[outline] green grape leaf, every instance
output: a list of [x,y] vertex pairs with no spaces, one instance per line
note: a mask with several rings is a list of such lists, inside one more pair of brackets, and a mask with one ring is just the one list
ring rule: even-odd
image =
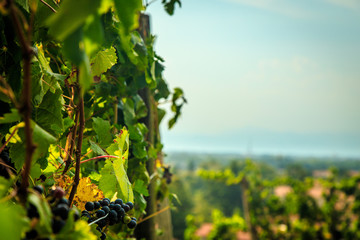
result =
[[19,171],[21,170],[25,160],[25,144],[19,142],[11,146],[9,151],[10,157],[12,161],[14,164],[15,168]]
[[143,137],[144,137],[142,133],[137,125],[130,125],[128,126],[130,135],[130,140],[135,141],[137,142],[142,141]]
[[84,38],[85,50],[88,56],[91,57],[99,50],[104,41],[104,29],[100,16],[97,14],[90,16],[87,20],[84,27]]
[[115,7],[117,15],[120,21],[116,24],[118,29],[119,34],[121,37],[120,39],[122,48],[129,58],[131,62],[135,64],[139,69],[145,70],[146,66],[142,60],[146,60],[144,58],[140,59],[139,57],[133,49],[135,45],[132,41],[131,31],[137,29],[139,20],[138,20],[140,12],[142,9],[142,1],[140,0],[126,1],[128,0],[119,0],[115,2]]
[[90,140],[89,141],[90,147],[96,155],[101,155],[99,156],[106,155],[107,155],[99,145],[94,142]]
[[32,179],[36,179],[39,178],[42,173],[41,168],[39,164],[35,163],[36,164],[32,164],[31,168],[30,175]]
[[3,117],[0,117],[0,122],[1,124],[5,123],[9,123],[16,122],[21,120],[21,117],[17,110],[17,109],[12,108],[11,111],[11,113],[5,113]]
[[46,156],[44,157],[39,158],[36,162],[40,167],[40,169],[44,170],[45,169],[46,169],[48,165],[48,161]]
[[158,120],[159,126],[161,122],[166,114],[166,111],[163,109],[159,108],[157,110],[158,116]]
[[112,198],[116,192],[117,196],[127,201],[133,201],[133,191],[125,169],[127,168],[125,166],[127,161],[129,148],[129,135],[127,129],[122,129],[120,133],[115,140],[115,143],[111,144],[107,149],[107,151],[110,155],[114,155],[120,157],[114,160],[107,159],[105,162],[105,166],[101,169],[100,173],[102,177],[100,178],[99,185],[100,189],[103,191],[105,196],[111,198]]
[[175,6],[176,2],[181,8],[181,1],[179,0],[172,0],[166,1],[168,0],[162,0],[163,5],[164,3],[164,8],[166,12],[170,15],[173,15],[174,14]]
[[13,184],[11,180],[6,179],[2,176],[0,176],[0,198],[2,198],[6,193],[7,195],[7,193],[11,187],[12,183]]
[[145,142],[134,142],[132,143],[133,149],[133,153],[135,157],[141,159],[147,157],[147,153],[146,148],[147,143]]
[[92,71],[92,75],[94,76],[98,76],[103,73],[104,73],[114,65],[115,65],[117,61],[117,57],[116,52],[114,47],[111,47],[111,48],[103,50],[98,52],[92,60],[91,63]]
[[139,207],[139,211],[140,213],[144,213],[145,209],[146,209],[147,203],[143,195],[135,191],[134,194],[135,201],[138,207]]
[[[51,134],[47,132],[38,125],[35,122],[31,121],[31,125],[33,130],[33,140],[36,147],[35,151],[33,155],[33,159],[43,158],[47,155],[50,144],[55,143],[56,139]],[[15,165],[15,168],[19,171],[21,170],[24,163],[26,151],[25,150],[25,145],[22,141],[18,141],[11,145],[10,150],[10,154],[12,161]],[[17,135],[21,138],[19,139],[25,139],[24,129],[23,126],[23,122],[17,125],[19,128]]]
[[33,133],[33,140],[37,147],[36,147],[34,155],[35,155],[36,159],[42,157],[46,156],[48,152],[48,149],[50,145],[56,142],[56,138],[39,126],[32,121]]
[[129,34],[132,30],[136,29],[138,25],[138,16],[143,7],[142,5],[142,1],[140,0],[134,0],[130,1],[124,0],[116,0],[115,3],[117,14],[121,23],[122,28],[125,34]]
[[148,110],[143,100],[139,95],[135,95],[133,99],[134,99],[135,105],[136,118],[139,119],[143,118],[147,116]]
[[[34,109],[34,119],[36,123],[40,126],[46,131],[56,136],[54,129],[58,128],[63,129],[63,120],[62,115],[63,97],[61,96],[62,92],[61,90],[57,90],[54,94],[50,90],[46,93],[40,106]],[[52,126],[55,125],[55,127]]]
[[111,130],[110,122],[103,119],[99,117],[94,117],[93,119],[92,117],[93,123],[93,128],[96,133],[98,137],[98,141],[100,146],[105,147],[109,146],[112,141],[112,137]]
[[123,105],[123,109],[125,124],[128,126],[133,124],[135,119],[135,115],[134,104],[133,100],[129,98],[123,98],[122,101]]
[[112,198],[116,192],[118,197],[123,199],[126,201],[133,201],[133,192],[129,181],[123,164],[121,159],[117,159],[112,162],[109,158],[105,161],[105,165],[100,172],[101,176],[99,183],[99,187],[103,192],[106,197]]
[[8,203],[1,203],[0,206],[0,227],[1,239],[21,239],[21,235],[22,233],[28,225],[27,221],[25,219],[26,214],[24,209],[19,205],[12,204]]
[[60,8],[56,13],[49,17],[46,22],[49,27],[49,34],[54,36],[58,41],[63,41],[70,35],[85,23],[86,19],[90,16],[97,13],[99,7],[100,7],[101,0],[93,0],[90,2],[87,0],[79,0],[75,1],[69,0],[62,0]]
[[102,0],[101,3],[101,5],[98,12],[101,14],[104,14],[113,6],[114,2],[113,0]]
[[17,3],[25,9],[23,10],[27,10],[25,11],[29,12],[29,0],[16,0],[16,4]]
[[82,93],[89,89],[93,81],[93,79],[91,75],[89,58],[85,52],[84,45],[84,36],[82,28],[78,28],[67,37],[64,41],[62,50],[65,57],[69,59],[72,63],[78,66],[78,75]]
[[133,190],[139,193],[144,195],[145,196],[149,196],[149,192],[148,191],[147,186],[144,181],[143,181],[139,179],[137,179],[134,185],[134,186]]
[[31,83],[32,91],[31,89],[32,95],[32,101],[34,106],[38,106],[40,104],[45,93],[43,91],[42,72],[39,61],[34,61],[31,66],[31,71],[32,85]]
[[[179,88],[174,88],[174,92],[172,98],[172,102],[171,111],[176,114],[174,114],[174,117],[169,120],[168,125],[169,129],[171,129],[177,121],[181,114],[181,110],[184,104],[188,102],[187,101],[184,96],[183,90]],[[180,99],[182,100],[179,104],[178,101]]]
[[84,54],[84,58],[79,67],[79,72],[80,70],[79,77],[79,81],[82,88],[81,89],[82,93],[83,93],[88,89],[90,88],[93,81],[93,77],[91,75],[91,70],[89,60],[86,54]]
[[83,37],[84,39],[82,28],[78,28],[73,32],[64,40],[62,49],[64,56],[77,66],[81,64],[85,57],[85,52],[83,48],[81,48],[81,45],[83,45]]
[[94,171],[88,176],[90,178],[92,183],[98,184],[98,183],[102,176],[98,173]]
[[66,118],[64,118],[64,129],[69,129],[75,124],[73,119],[72,119],[68,117]]
[[64,82],[66,76],[64,75],[53,73],[50,67],[49,62],[45,57],[42,43],[36,45],[37,53],[37,62],[35,59],[32,65],[32,85],[33,103],[37,108],[41,103],[44,96],[49,90],[53,93],[61,89],[60,83]]
[[128,130],[124,127],[117,136],[113,144],[110,145],[106,150],[110,155],[114,155],[119,157],[123,162],[126,165],[128,159],[129,147],[129,134]]
[[37,55],[36,55],[39,62],[40,66],[41,67],[43,71],[52,72],[52,71],[50,67],[49,63],[45,56],[43,46],[40,42],[40,44],[36,44],[37,51]]

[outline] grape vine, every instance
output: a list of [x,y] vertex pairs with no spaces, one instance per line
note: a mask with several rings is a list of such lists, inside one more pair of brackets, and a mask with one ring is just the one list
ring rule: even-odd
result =
[[[141,26],[140,16],[145,14],[147,2],[144,6],[141,0],[130,1],[120,0],[95,0],[90,3],[86,0],[0,0],[0,140],[0,231],[5,239],[105,239],[106,234],[113,239],[135,236],[133,230],[143,219],[147,219],[163,209],[154,209],[152,213],[145,207],[155,200],[149,197],[150,172],[152,179],[161,179],[162,160],[158,166],[149,167],[148,163],[161,158],[162,145],[159,132],[159,125],[165,113],[158,104],[171,98],[173,116],[168,123],[170,128],[176,122],[186,101],[182,89],[176,88],[171,92],[163,76],[163,60],[154,50],[155,37],[150,34],[142,36],[139,30]],[[182,4],[178,1],[161,1],[166,11],[172,15],[176,6]],[[150,192],[154,196],[171,196],[164,185],[152,188],[163,193]],[[5,217],[12,211],[11,227],[7,225]],[[144,121],[149,115],[153,118],[152,122]],[[156,136],[153,141],[149,141],[150,134]],[[143,94],[144,90],[148,93],[146,99]],[[163,180],[156,183],[163,184]]]

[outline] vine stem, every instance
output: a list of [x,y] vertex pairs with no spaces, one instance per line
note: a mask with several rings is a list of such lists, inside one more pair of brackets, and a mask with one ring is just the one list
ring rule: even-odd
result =
[[138,224],[147,220],[153,217],[154,217],[159,214],[169,209],[170,207],[168,206],[164,208],[144,218],[138,221],[137,224]]
[[53,7],[43,0],[40,0],[40,1],[55,13],[57,12]]
[[64,170],[62,174],[63,175],[67,172],[71,164],[72,156],[75,143],[76,134],[78,126],[79,110],[77,110],[75,116],[75,125],[72,130],[67,137],[67,139],[65,149],[70,149],[64,153],[67,153],[65,160],[65,166]]
[[13,137],[15,133],[18,129],[18,127],[16,127],[10,135],[9,137],[0,149],[0,153],[1,153],[9,142],[12,137]]
[[22,173],[22,180],[21,185],[19,190],[20,196],[23,202],[26,202],[27,188],[29,185],[29,177],[31,166],[32,161],[32,157],[36,147],[33,142],[32,135],[33,130],[31,124],[31,113],[32,109],[31,102],[31,60],[33,53],[31,46],[31,32],[28,33],[27,40],[24,33],[17,15],[18,9],[14,4],[13,0],[8,0],[10,13],[11,17],[13,23],[22,48],[23,66],[23,77],[22,104],[20,107],[19,111],[23,116],[25,124],[25,132],[26,152],[25,161]]
[[88,162],[94,160],[104,158],[119,158],[118,156],[106,155],[102,156],[99,156],[92,158],[81,161],[80,164]]
[[[84,103],[83,95],[81,89],[80,85],[78,88],[79,100],[79,124],[78,135],[76,151],[76,162],[75,171],[74,184],[71,190],[69,198],[69,206],[71,206],[73,200],[76,193],[80,178],[80,167],[81,153],[83,138],[83,133],[85,125]],[[77,80],[79,80],[79,69],[77,72]]]

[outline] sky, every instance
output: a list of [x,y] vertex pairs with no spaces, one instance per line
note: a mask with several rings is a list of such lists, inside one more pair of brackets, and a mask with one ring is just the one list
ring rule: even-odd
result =
[[157,38],[155,47],[158,54],[165,59],[165,77],[171,88],[182,87],[189,103],[183,107],[183,114],[173,129],[168,130],[166,124],[161,125],[161,132],[166,151],[183,151],[268,154],[360,156],[360,0],[303,0],[299,1],[279,0],[182,0],[182,8],[177,8],[173,16],[166,15],[159,0],[149,6],[146,11],[151,15],[151,31]]

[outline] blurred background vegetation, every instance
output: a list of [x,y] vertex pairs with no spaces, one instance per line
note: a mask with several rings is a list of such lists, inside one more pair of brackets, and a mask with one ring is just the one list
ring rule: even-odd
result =
[[[170,190],[178,195],[180,203],[175,203],[172,212],[172,220],[175,239],[323,239],[360,239],[360,224],[358,219],[360,211],[360,189],[359,160],[352,158],[320,158],[275,156],[267,155],[250,157],[238,155],[216,154],[170,153],[166,158],[173,174]],[[247,195],[248,212],[251,221],[247,224],[243,194]],[[243,185],[245,178],[247,183]]]

